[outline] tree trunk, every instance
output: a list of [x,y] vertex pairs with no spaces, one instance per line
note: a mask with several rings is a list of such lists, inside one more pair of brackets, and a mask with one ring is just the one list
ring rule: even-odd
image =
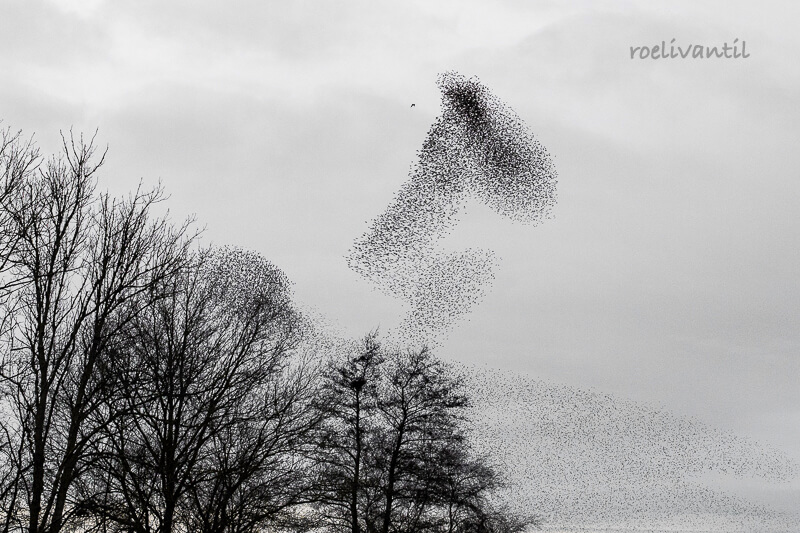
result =
[[42,498],[44,490],[45,462],[45,439],[44,435],[47,404],[49,390],[45,366],[42,361],[42,357],[38,357],[40,366],[39,376],[41,389],[37,401],[34,424],[33,449],[32,460],[33,464],[29,524],[29,533],[39,533],[39,526]]
[[360,391],[356,390],[356,402],[355,431],[356,445],[354,472],[351,493],[350,509],[352,533],[360,533],[360,525],[358,519],[358,496],[360,480],[360,467],[362,447],[362,442],[360,418]]
[[392,455],[390,460],[386,492],[386,504],[382,529],[382,533],[388,533],[391,523],[391,517],[394,499],[394,488],[396,480],[397,469],[397,465],[399,458],[400,451],[402,446],[405,426],[405,417],[399,425],[397,438],[392,451]]

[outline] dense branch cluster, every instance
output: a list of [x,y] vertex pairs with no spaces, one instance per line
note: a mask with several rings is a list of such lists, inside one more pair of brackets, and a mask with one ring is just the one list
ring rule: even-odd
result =
[[267,531],[392,532],[520,532],[532,520],[506,511],[494,496],[501,484],[500,475],[469,447],[462,381],[425,349],[412,352],[383,348],[374,334],[344,352],[320,355],[309,348],[313,326],[292,304],[289,283],[283,273],[257,254],[227,248],[201,249],[189,222],[177,225],[154,213],[163,191],[140,189],[124,199],[98,192],[96,176],[103,161],[90,141],[65,137],[62,156],[43,161],[34,145],[5,131],[0,148],[0,532],[58,533],[64,531],[241,533]]

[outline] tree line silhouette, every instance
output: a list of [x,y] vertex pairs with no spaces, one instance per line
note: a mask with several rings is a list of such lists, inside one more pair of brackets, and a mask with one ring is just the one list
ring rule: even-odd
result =
[[457,373],[428,350],[386,347],[373,332],[344,349],[310,350],[313,325],[293,305],[285,274],[257,254],[236,249],[201,247],[191,221],[178,224],[155,214],[164,190],[141,188],[121,199],[98,190],[97,175],[105,155],[96,152],[93,140],[63,136],[62,153],[45,159],[33,143],[5,129],[0,140],[0,504],[0,532],[248,533],[265,531],[514,533],[538,523],[533,514],[513,511],[497,495],[505,483],[490,459],[476,452],[469,439],[468,392]]

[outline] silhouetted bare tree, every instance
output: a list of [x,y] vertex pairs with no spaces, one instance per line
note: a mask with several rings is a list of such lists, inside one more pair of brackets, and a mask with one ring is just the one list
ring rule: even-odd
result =
[[324,466],[319,487],[322,493],[316,509],[323,525],[328,531],[379,533],[409,532],[510,533],[521,531],[535,521],[493,503],[493,495],[501,485],[501,477],[485,460],[471,452],[467,436],[465,412],[468,402],[462,380],[426,348],[414,351],[389,351],[382,349],[375,335],[370,334],[356,355],[333,364],[327,375],[322,406],[326,419],[320,442],[320,462]]
[[367,450],[374,430],[377,402],[378,370],[383,361],[376,333],[372,333],[365,338],[360,350],[355,356],[340,364],[332,364],[327,373],[318,406],[325,419],[324,427],[320,433],[318,461],[325,465],[318,480],[319,502],[317,509],[321,516],[321,521],[331,529],[360,533],[363,529],[362,509],[370,506],[367,502],[369,481],[366,470]]
[[[260,272],[260,276],[247,275],[245,280],[226,274],[227,282],[254,294],[263,291],[274,294],[267,302],[273,313],[271,336],[286,335],[286,341],[266,353],[262,349],[253,353],[265,371],[255,385],[241,395],[241,399],[227,426],[212,433],[204,459],[198,469],[198,474],[189,488],[189,529],[206,533],[245,533],[259,531],[268,526],[270,530],[288,529],[294,531],[305,529],[311,524],[299,509],[312,498],[311,472],[316,468],[310,458],[312,445],[311,435],[318,425],[321,416],[314,404],[319,383],[318,362],[301,348],[294,348],[304,340],[306,323],[291,310],[285,278],[277,269],[255,254],[233,254],[229,251],[220,256],[227,272],[253,270]],[[277,324],[285,329],[276,329]]]
[[[73,511],[68,504],[76,481],[86,466],[90,444],[110,421],[102,407],[109,388],[103,368],[107,366],[116,335],[150,303],[141,296],[159,297],[152,289],[182,266],[189,240],[185,226],[174,228],[164,220],[151,217],[152,206],[161,198],[161,191],[137,192],[122,201],[95,192],[95,175],[104,158],[95,158],[93,144],[70,138],[64,140],[62,157],[54,157],[33,172],[25,171],[3,203],[4,265],[13,290],[2,303],[6,323],[4,352],[0,373],[9,418],[3,429],[19,446],[15,452],[18,477],[5,518],[8,529],[40,533],[61,531]],[[18,167],[31,169],[31,155],[8,159]]]
[[313,366],[292,364],[271,377],[272,382],[254,392],[256,398],[236,415],[232,424],[214,434],[207,453],[189,490],[189,529],[206,533],[243,533],[261,531],[265,525],[274,530],[300,531],[312,525],[302,513],[300,506],[313,499],[311,471],[316,467],[310,459],[310,432],[317,424],[318,412],[310,408],[318,377]]
[[300,319],[291,306],[287,281],[281,272],[257,255],[235,250],[223,250],[198,254],[190,267],[168,280],[170,297],[140,313],[127,330],[128,336],[120,349],[127,364],[118,371],[125,391],[109,405],[116,414],[98,450],[92,483],[85,486],[82,509],[101,518],[98,524],[113,530],[164,533],[187,530],[208,532],[253,531],[266,522],[288,519],[293,506],[302,501],[309,487],[303,484],[305,435],[313,428],[317,415],[310,405],[315,377],[304,365],[292,364],[289,357],[300,338]]
[[[3,305],[0,317],[0,338],[6,341],[3,345],[4,351],[9,348],[7,335],[12,316],[7,306],[9,295],[21,282],[14,277],[9,264],[19,239],[19,232],[15,231],[15,226],[10,207],[14,205],[14,195],[18,193],[23,182],[30,178],[30,174],[36,170],[39,159],[39,152],[31,142],[22,142],[19,133],[13,134],[7,129],[0,132],[0,301]],[[25,441],[22,437],[19,424],[15,420],[16,406],[13,401],[16,392],[12,384],[0,380],[0,446],[0,511],[0,532],[6,533],[11,530],[18,503],[21,477],[24,472]]]

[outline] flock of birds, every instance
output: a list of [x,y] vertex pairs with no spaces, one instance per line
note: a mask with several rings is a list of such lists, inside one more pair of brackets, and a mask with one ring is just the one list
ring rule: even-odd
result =
[[476,79],[450,72],[440,76],[438,83],[442,93],[442,113],[430,128],[408,180],[402,187],[387,210],[373,221],[368,231],[356,241],[347,258],[350,267],[384,291],[408,303],[409,313],[401,330],[406,334],[427,336],[445,331],[476,304],[493,278],[493,267],[498,259],[492,251],[471,249],[450,253],[441,252],[436,245],[453,229],[466,202],[472,198],[481,201],[497,212],[514,220],[535,224],[548,217],[556,199],[556,170],[548,153],[514,112]]
[[[517,374],[464,367],[460,368],[472,392],[475,448],[489,457],[507,474],[511,489],[505,497],[512,505],[539,513],[549,531],[697,531],[800,532],[799,516],[779,512],[714,486],[708,476],[754,479],[775,485],[795,478],[800,468],[784,453],[659,409],[605,395],[548,383]],[[402,327],[393,336],[401,342],[431,342],[479,302],[491,280],[497,259],[491,251],[470,249],[446,254],[438,244],[454,227],[467,199],[477,199],[511,220],[535,225],[549,217],[556,200],[557,173],[549,154],[515,113],[476,79],[445,72],[438,81],[442,94],[442,112],[430,128],[409,178],[389,206],[356,242],[346,258],[349,266],[380,289],[408,303],[409,312]]]
[[489,456],[508,477],[510,490],[506,496],[518,507],[531,506],[543,519],[546,531],[657,531],[800,532],[799,515],[777,511],[726,491],[718,480],[755,480],[778,487],[798,477],[800,465],[778,450],[649,405],[534,379],[526,375],[474,367],[461,367],[472,397],[473,434],[476,450]]

